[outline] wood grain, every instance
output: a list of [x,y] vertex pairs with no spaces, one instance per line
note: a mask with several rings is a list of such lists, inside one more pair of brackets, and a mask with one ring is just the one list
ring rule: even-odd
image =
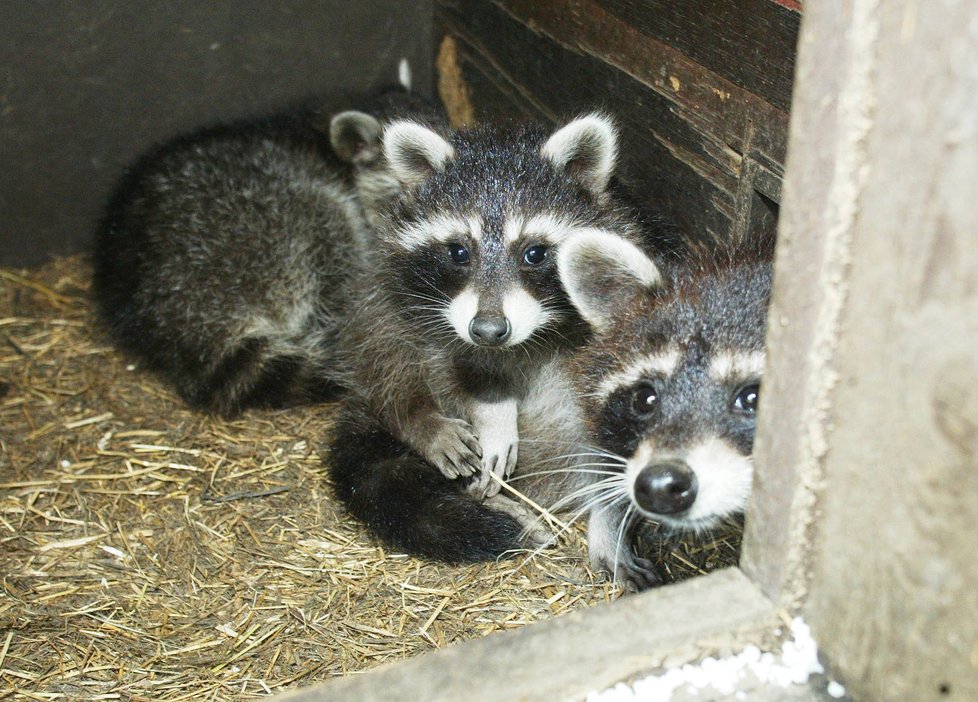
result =
[[781,601],[799,603],[831,668],[857,700],[978,700],[978,412],[978,247],[974,244],[978,223],[978,61],[978,18],[974,6],[942,1],[935,4],[835,1],[808,7],[802,41],[772,322],[770,368],[766,378],[757,484],[743,567]]
[[[647,207],[663,211],[691,234],[706,237],[722,237],[749,224],[750,182],[745,180],[742,165],[745,157],[770,166],[766,171],[779,180],[784,156],[787,114],[758,96],[706,68],[668,44],[643,33],[597,3],[586,0],[560,0],[544,3],[521,0],[501,0],[491,3],[468,0],[438,0],[436,16],[442,30],[458,41],[459,61],[477,112],[488,117],[508,112],[530,113],[555,122],[595,106],[615,113],[623,129],[623,172]],[[778,186],[766,190],[780,193]]]

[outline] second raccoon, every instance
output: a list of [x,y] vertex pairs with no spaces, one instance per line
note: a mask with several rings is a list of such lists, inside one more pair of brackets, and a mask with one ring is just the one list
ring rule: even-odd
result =
[[[345,384],[355,390],[333,441],[329,462],[338,492],[351,511],[390,544],[423,555],[455,561],[495,555],[495,546],[488,545],[477,554],[465,550],[466,534],[478,527],[479,509],[470,510],[468,501],[451,502],[463,511],[440,520],[446,530],[437,537],[422,532],[435,521],[422,516],[429,500],[439,500],[450,479],[462,478],[468,491],[519,517],[497,532],[499,543],[512,544],[526,514],[517,504],[499,494],[499,479],[508,476],[522,457],[521,422],[530,389],[547,383],[557,359],[581,343],[588,329],[568,300],[556,271],[563,241],[576,233],[593,231],[637,241],[636,215],[613,200],[608,190],[617,157],[617,131],[607,116],[592,114],[576,119],[551,134],[534,125],[486,127],[444,134],[407,120],[386,127],[383,142],[388,166],[401,183],[403,194],[380,224],[370,272],[363,278],[362,304],[340,335],[349,374]],[[450,491],[464,489],[453,482]]]
[[[112,198],[96,236],[94,256],[94,293],[114,341],[171,382],[188,405],[228,415],[253,404],[279,404],[335,391],[335,336],[349,304],[350,281],[361,267],[361,253],[369,248],[376,216],[399,187],[384,167],[380,152],[381,124],[375,116],[350,110],[331,116],[321,106],[213,127],[172,140],[150,151],[128,169]],[[397,88],[359,102],[381,118],[426,107],[409,93]]]

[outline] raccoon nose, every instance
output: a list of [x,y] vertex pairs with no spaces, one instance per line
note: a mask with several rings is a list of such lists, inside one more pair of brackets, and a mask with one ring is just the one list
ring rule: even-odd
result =
[[498,346],[504,344],[511,335],[511,323],[504,317],[484,317],[477,315],[471,321],[469,327],[469,333],[476,344],[484,346]]
[[683,460],[669,460],[647,466],[639,473],[634,486],[635,499],[639,506],[645,510],[659,514],[675,514],[689,509],[693,504],[697,496],[698,482],[695,474]]

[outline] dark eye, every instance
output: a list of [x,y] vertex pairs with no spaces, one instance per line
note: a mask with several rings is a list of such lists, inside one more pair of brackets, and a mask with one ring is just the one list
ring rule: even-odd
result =
[[635,387],[632,391],[632,409],[635,414],[640,417],[646,417],[650,415],[657,409],[659,401],[659,394],[656,388],[650,384],[644,383]]
[[539,245],[529,247],[524,251],[522,259],[523,263],[529,266],[538,266],[546,260],[548,253],[548,248],[545,246],[540,246]]
[[467,264],[469,261],[469,252],[465,247],[457,244],[449,244],[448,247],[450,255],[454,263],[461,265]]
[[743,414],[752,415],[756,413],[759,399],[760,386],[756,383],[751,383],[740,388],[734,397],[732,405],[733,410]]

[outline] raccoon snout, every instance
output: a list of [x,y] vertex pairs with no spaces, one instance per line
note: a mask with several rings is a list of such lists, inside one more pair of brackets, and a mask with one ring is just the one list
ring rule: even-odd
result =
[[470,321],[469,332],[471,337],[476,344],[490,347],[502,345],[509,339],[512,329],[509,320],[504,317],[484,317],[477,315]]
[[684,461],[676,459],[657,463],[647,466],[636,477],[634,485],[634,497],[640,507],[649,512],[666,515],[682,512],[692,507],[697,495],[698,483],[696,475]]

